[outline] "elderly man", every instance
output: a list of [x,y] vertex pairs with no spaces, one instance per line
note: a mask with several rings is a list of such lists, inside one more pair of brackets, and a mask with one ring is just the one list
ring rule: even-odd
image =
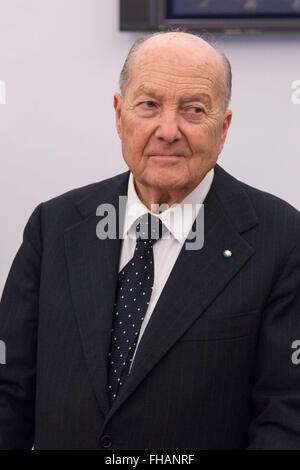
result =
[[[26,224],[23,242],[13,263],[2,297],[0,313],[0,336],[6,345],[6,364],[0,366],[0,448],[6,449],[80,449],[300,449],[300,372],[296,349],[300,335],[300,214],[292,206],[276,197],[238,181],[217,164],[233,114],[228,108],[231,80],[230,65],[226,58],[199,37],[187,33],[169,32],[154,35],[134,45],[121,72],[121,93],[114,96],[117,130],[122,143],[122,154],[130,170],[107,180],[77,189],[39,205]],[[115,207],[118,236],[104,236],[102,223],[108,207]],[[204,230],[204,244],[187,243],[197,224]],[[180,217],[180,210],[189,207],[192,217]],[[125,212],[121,209],[119,196],[126,197]]]

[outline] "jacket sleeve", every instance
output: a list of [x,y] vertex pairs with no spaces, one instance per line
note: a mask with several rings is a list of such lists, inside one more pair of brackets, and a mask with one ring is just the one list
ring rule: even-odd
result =
[[253,413],[254,417],[249,429],[250,444],[248,449],[300,449],[300,367],[295,348],[296,343],[300,338],[300,242],[291,253],[280,276],[272,290],[262,316],[261,330],[256,359],[256,374],[253,392]]
[[39,290],[42,246],[40,231],[40,214],[41,206],[39,204],[32,214],[24,230],[23,241],[16,255],[11,267],[4,289],[0,305],[0,336],[1,344],[5,346],[5,354],[2,346],[2,360],[0,366],[0,449],[32,449],[34,438],[35,379],[36,375],[36,360]]

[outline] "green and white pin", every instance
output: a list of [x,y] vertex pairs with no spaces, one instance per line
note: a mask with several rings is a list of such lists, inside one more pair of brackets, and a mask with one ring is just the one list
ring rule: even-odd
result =
[[232,256],[232,252],[231,251],[227,249],[228,250],[224,250],[223,252],[223,256],[226,258],[230,258]]

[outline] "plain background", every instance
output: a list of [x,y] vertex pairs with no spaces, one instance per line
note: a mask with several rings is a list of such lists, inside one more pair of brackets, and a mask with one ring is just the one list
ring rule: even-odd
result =
[[[118,0],[0,0],[0,79],[6,82],[7,92],[6,105],[0,105],[0,198],[1,220],[0,243],[0,295],[14,256],[21,242],[24,226],[34,208],[41,202],[72,189],[113,176],[128,169],[122,159],[119,140],[114,127],[113,93],[118,90],[118,75],[132,42],[141,34],[119,32],[118,11]],[[239,179],[251,185],[274,194],[300,209],[299,175],[300,171],[300,106],[292,103],[292,82],[300,79],[300,33],[253,33],[234,34],[212,34],[204,36],[229,56],[233,71],[233,94],[231,104],[233,119],[224,149],[219,158],[220,165]]]

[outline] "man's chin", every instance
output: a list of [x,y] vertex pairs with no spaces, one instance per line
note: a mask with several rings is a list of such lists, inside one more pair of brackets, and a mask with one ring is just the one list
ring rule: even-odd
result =
[[178,189],[183,189],[188,188],[191,184],[188,178],[184,178],[182,174],[173,174],[170,172],[164,175],[160,172],[160,173],[156,175],[154,171],[151,175],[147,175],[142,179],[141,183],[147,186],[155,188],[161,190],[169,191]]

